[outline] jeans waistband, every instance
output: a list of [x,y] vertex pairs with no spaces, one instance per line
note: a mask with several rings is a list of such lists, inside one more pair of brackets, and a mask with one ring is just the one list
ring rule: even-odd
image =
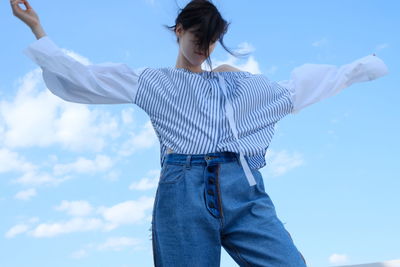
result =
[[235,161],[239,161],[239,154],[232,152],[212,152],[214,153],[198,154],[186,154],[172,153],[166,154],[164,163],[182,165],[188,165],[186,164],[195,165],[211,165],[215,164]]

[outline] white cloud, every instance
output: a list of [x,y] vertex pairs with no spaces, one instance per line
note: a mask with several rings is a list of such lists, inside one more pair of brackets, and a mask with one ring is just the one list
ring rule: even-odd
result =
[[57,186],[63,182],[71,178],[71,177],[67,176],[62,178],[55,178],[52,176],[46,173],[38,173],[35,171],[29,171],[24,173],[21,177],[14,179],[10,182],[15,183],[17,183],[26,186],[33,186],[46,185]]
[[79,157],[75,162],[67,164],[56,164],[53,169],[55,175],[61,175],[72,172],[81,173],[90,173],[103,172],[111,168],[114,164],[112,160],[109,156],[103,155],[97,155],[94,160],[90,160],[83,157]]
[[158,169],[156,170],[151,170],[147,173],[146,177],[141,178],[139,181],[131,183],[129,187],[130,190],[139,190],[141,191],[155,188],[156,187],[157,187],[160,174],[160,170]]
[[[0,149],[0,173],[5,172],[22,172],[22,174],[19,178],[15,178],[10,181],[14,183],[20,184],[26,186],[35,186],[47,184],[50,185],[57,185],[70,178],[66,177],[57,179],[48,174],[44,172],[40,172],[40,166],[35,165],[27,161],[17,153],[5,148],[2,149]],[[33,196],[37,194],[32,190],[24,192],[19,192],[15,197],[19,199],[26,197],[30,194]]]
[[132,133],[130,133],[131,136],[128,141],[124,142],[121,147],[118,153],[119,155],[124,156],[130,156],[136,151],[140,149],[144,149],[149,148],[155,145],[158,139],[153,127],[151,123],[151,121],[147,121],[143,127],[143,128],[138,134]]
[[108,208],[106,207],[99,207],[98,211],[103,217],[105,219],[116,226],[118,225],[125,224],[138,223],[142,221],[146,218],[146,211],[153,207],[154,198],[142,196],[142,197],[135,201],[133,200],[120,203]]
[[19,234],[21,234],[25,232],[29,229],[29,225],[25,224],[17,224],[11,228],[5,233],[5,237],[8,238],[12,238]]
[[99,244],[97,247],[98,250],[110,250],[119,251],[126,247],[128,247],[135,246],[141,244],[140,239],[131,238],[127,237],[112,237],[108,239],[103,243]]
[[71,258],[78,259],[80,259],[86,256],[88,255],[86,254],[88,254],[86,250],[82,249],[79,250],[72,253],[71,254]]
[[55,207],[55,210],[61,211],[65,211],[68,214],[72,216],[86,216],[90,215],[93,210],[92,206],[86,201],[67,201],[63,200],[61,204]]
[[114,170],[113,170],[109,172],[103,177],[107,180],[112,181],[116,181],[118,180],[120,175],[120,171]]
[[134,110],[133,108],[126,108],[121,111],[121,115],[123,124],[127,125],[131,125],[132,124],[134,120],[133,116]]
[[389,260],[391,261],[387,261],[380,263],[384,265],[381,267],[396,267],[400,266],[400,260]]
[[255,51],[255,47],[249,43],[247,42],[243,42],[239,44],[237,50],[236,48],[235,52],[240,53],[251,53]]
[[56,144],[60,144],[65,149],[77,152],[88,150],[98,152],[102,150],[106,145],[105,138],[117,138],[120,134],[117,119],[108,112],[97,109],[89,109],[87,105],[64,101],[47,90],[43,81],[40,68],[36,68],[18,80],[17,91],[15,99],[9,102],[5,101],[0,101],[0,145],[7,147],[30,147],[34,146],[45,147]]
[[342,264],[347,262],[348,260],[348,258],[346,254],[337,254],[335,253],[330,256],[329,257],[329,263],[334,264]]
[[16,171],[20,172],[29,171],[33,171],[37,169],[38,167],[33,164],[28,162],[22,157],[17,153],[5,148],[1,148],[3,149],[0,149],[0,173],[5,172]]
[[[212,60],[213,64],[215,67],[219,66],[223,64],[227,64],[239,69],[243,71],[247,71],[253,74],[261,74],[260,67],[259,69],[259,64],[252,55],[248,56],[248,58],[246,62],[242,64],[238,64],[237,62],[239,59],[229,54],[228,55],[228,59],[223,61],[222,61],[215,59]],[[208,64],[207,66],[205,61],[202,66],[203,69],[209,70]]]
[[35,188],[31,188],[26,190],[20,191],[15,195],[15,198],[21,200],[28,200],[37,195],[36,189]]
[[70,254],[71,258],[80,259],[87,256],[91,250],[104,251],[120,251],[127,248],[131,248],[134,250],[142,250],[143,248],[142,240],[140,239],[122,236],[120,237],[110,237],[105,241],[101,243],[91,243],[84,245],[84,247]]
[[[55,222],[42,223],[32,227],[32,230],[28,231],[30,224],[38,221],[38,218],[34,217],[29,220],[28,223],[18,224],[11,228],[5,235],[8,239],[25,232],[29,235],[36,238],[53,237],[63,234],[78,232],[94,231],[98,230],[105,231],[110,231],[124,224],[137,224],[150,222],[151,216],[147,216],[147,211],[153,207],[154,199],[155,198],[143,196],[136,200],[126,201],[110,207],[101,206],[95,209],[88,202],[83,200],[79,201],[64,201],[59,205],[55,207],[56,210],[63,211],[74,217],[67,220]],[[93,215],[94,211],[101,216],[101,218],[89,217],[82,217],[84,216]]]
[[8,238],[12,238],[19,234],[21,234],[28,231],[31,227],[30,225],[35,223],[39,221],[39,218],[37,217],[32,217],[25,220],[27,221],[23,223],[19,223],[10,228],[5,234],[5,237]]
[[[107,112],[99,110],[91,110],[86,106],[79,104],[73,108],[67,108],[54,123],[56,127],[55,131],[56,139],[63,147],[69,150],[77,152],[79,151],[88,150],[97,152],[102,151],[106,144],[105,139],[106,137],[117,138],[120,134],[118,124],[116,119]],[[70,104],[74,105],[76,104],[72,103]]]
[[276,152],[274,150],[270,149],[269,149],[266,154],[267,170],[273,174],[271,175],[278,176],[282,175],[294,168],[303,165],[304,161],[302,154],[301,154],[297,152],[290,153],[285,150],[280,151]]
[[71,219],[67,221],[54,223],[42,223],[35,227],[32,231],[28,232],[28,234],[34,237],[53,237],[62,234],[70,233],[75,232],[82,232],[87,231],[100,230],[104,228],[104,223],[101,219],[93,218],[81,218],[77,217]]

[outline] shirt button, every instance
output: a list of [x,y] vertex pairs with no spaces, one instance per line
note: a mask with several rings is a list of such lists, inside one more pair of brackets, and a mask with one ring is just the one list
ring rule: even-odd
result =
[[209,178],[208,181],[210,184],[214,184],[214,179]]
[[215,208],[215,207],[213,202],[209,202],[209,207],[211,208]]
[[210,189],[208,189],[207,192],[208,194],[213,196],[214,194],[214,192]]
[[212,172],[215,171],[216,167],[217,166],[208,166],[207,169],[208,172]]

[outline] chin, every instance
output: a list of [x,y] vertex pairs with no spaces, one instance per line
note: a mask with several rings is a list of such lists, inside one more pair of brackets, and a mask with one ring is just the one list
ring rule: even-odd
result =
[[192,65],[193,65],[197,66],[202,64],[205,60],[206,59],[200,59],[202,60],[197,59],[193,59],[195,60],[190,61]]

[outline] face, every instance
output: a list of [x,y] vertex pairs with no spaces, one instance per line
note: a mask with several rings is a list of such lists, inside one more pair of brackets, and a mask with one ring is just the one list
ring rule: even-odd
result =
[[[206,55],[200,53],[199,49],[196,44],[196,38],[194,34],[188,30],[184,31],[180,24],[177,27],[176,33],[179,38],[180,48],[180,56],[182,56],[192,65],[193,65],[197,66],[202,64],[206,59]],[[209,50],[210,56],[213,51],[216,45],[216,41],[209,46]]]

